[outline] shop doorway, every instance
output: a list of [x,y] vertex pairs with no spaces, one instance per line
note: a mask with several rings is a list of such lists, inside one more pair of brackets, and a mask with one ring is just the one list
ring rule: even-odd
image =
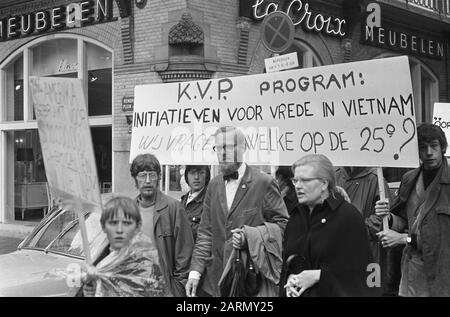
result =
[[111,125],[107,127],[92,127],[91,132],[93,145],[97,168],[97,172],[99,180],[99,185],[101,193],[106,193],[112,191],[112,130]]

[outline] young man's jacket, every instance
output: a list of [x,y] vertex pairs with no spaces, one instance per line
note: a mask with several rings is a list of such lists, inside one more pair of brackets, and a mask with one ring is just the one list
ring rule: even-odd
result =
[[186,297],[185,286],[189,272],[189,268],[194,242],[191,227],[181,204],[181,203],[158,190],[156,196],[155,207],[153,219],[154,223],[154,235],[159,256],[159,263],[168,286],[173,296],[178,297]]
[[203,203],[206,192],[207,187],[204,187],[200,193],[187,204],[187,200],[189,196],[189,192],[181,197],[181,202],[186,212],[187,216],[192,228],[194,238],[194,242],[196,240],[198,228],[201,220],[201,216],[203,211]]
[[[434,186],[434,188],[430,188],[429,195],[425,197],[424,208],[424,217],[418,229],[420,233],[420,239],[429,293],[432,296],[450,296],[450,170],[445,156],[441,167],[436,176],[439,179],[428,186]],[[403,176],[398,196],[391,209],[391,212],[399,217],[394,216],[392,229],[400,232],[407,226],[408,222],[406,214],[405,205],[415,185],[422,168],[421,167],[408,172]]]
[[280,193],[278,186],[272,177],[247,166],[238,188],[230,209],[228,211],[225,183],[221,174],[211,180],[208,186],[204,203],[204,207],[190,268],[204,275],[203,290],[214,296],[219,296],[218,284],[232,249],[231,239],[232,235],[231,230],[245,225],[254,227],[263,226],[265,222],[277,223],[283,233],[288,219],[286,207]]

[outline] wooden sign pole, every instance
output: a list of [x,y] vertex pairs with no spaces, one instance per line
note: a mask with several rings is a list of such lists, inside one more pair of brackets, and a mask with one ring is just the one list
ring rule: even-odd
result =
[[[385,192],[384,183],[384,179],[383,174],[382,167],[377,167],[378,185],[379,186],[380,200],[384,201],[386,199]],[[383,231],[385,231],[389,229],[388,218],[388,216],[384,216],[386,217],[383,217]]]

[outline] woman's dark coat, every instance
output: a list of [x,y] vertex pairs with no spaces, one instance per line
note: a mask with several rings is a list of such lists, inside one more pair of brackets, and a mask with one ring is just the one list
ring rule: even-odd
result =
[[369,265],[372,261],[372,257],[365,225],[363,217],[355,207],[345,201],[342,197],[337,195],[336,198],[330,197],[321,205],[316,206],[310,216],[309,209],[302,204],[290,217],[284,235],[283,260],[283,267],[280,288],[280,295],[285,296],[284,286],[290,274],[297,274],[304,270],[310,270],[321,269],[320,281],[305,292],[302,296],[372,296],[377,294],[379,287],[369,288],[366,280],[374,270]]

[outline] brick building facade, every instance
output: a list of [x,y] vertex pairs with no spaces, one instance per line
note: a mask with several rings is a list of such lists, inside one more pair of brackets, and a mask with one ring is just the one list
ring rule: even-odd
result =
[[[8,1],[0,3],[0,150],[0,223],[26,218],[27,209],[41,208],[46,204],[45,177],[39,164],[40,149],[28,91],[27,79],[29,75],[80,77],[88,88],[90,121],[98,169],[103,190],[133,191],[134,185],[129,175],[130,125],[131,110],[126,108],[126,100],[132,100],[135,85],[236,76],[265,72],[264,59],[274,55],[260,42],[262,16],[275,10],[291,10],[291,16],[296,23],[294,43],[284,52],[298,52],[300,67],[310,67],[364,60],[402,54],[409,54],[418,120],[431,122],[433,102],[450,102],[450,82],[449,43],[450,21],[449,0],[437,1],[420,1],[312,0],[308,1],[292,0],[100,0],[92,1],[70,0]],[[380,13],[375,27],[378,32],[384,32],[384,44],[395,29],[399,45],[383,45],[383,39],[371,44],[364,37],[369,16]],[[432,45],[431,54],[421,54],[420,48],[406,50],[401,47],[402,34],[409,39],[409,46],[418,39],[426,40],[430,51],[430,41],[443,45],[442,55],[437,54],[437,44]],[[308,30],[307,19],[309,15],[310,26],[319,14],[324,22],[329,17],[336,31],[341,24],[341,34],[336,34],[316,25],[319,30]],[[19,161],[18,148],[33,149],[32,159]],[[21,21],[29,22],[35,27],[28,30]],[[367,9],[372,2],[376,4],[375,13]],[[16,210],[25,210],[25,215],[16,214]],[[22,195],[31,195],[25,201]]]

